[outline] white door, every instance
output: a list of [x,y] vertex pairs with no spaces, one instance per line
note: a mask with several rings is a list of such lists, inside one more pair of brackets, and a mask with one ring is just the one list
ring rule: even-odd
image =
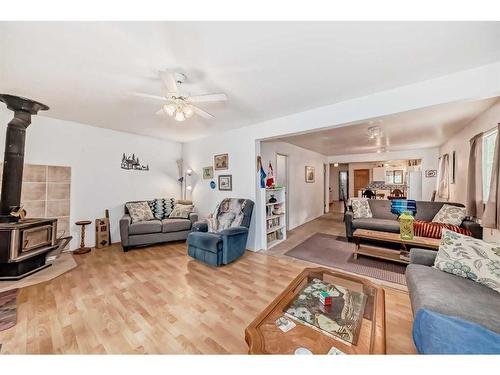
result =
[[288,155],[278,154],[276,156],[276,184],[286,187],[285,196],[285,204],[286,210],[285,214],[286,218],[286,230],[290,229],[289,228],[289,211],[290,213],[289,198],[288,169]]

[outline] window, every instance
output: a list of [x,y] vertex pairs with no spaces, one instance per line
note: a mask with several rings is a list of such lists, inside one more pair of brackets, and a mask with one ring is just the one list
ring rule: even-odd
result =
[[386,174],[386,184],[390,184],[388,185],[395,184],[403,184],[403,170],[394,170],[392,171],[387,171]]
[[492,170],[493,166],[494,154],[497,132],[495,129],[494,131],[486,133],[483,137],[483,154],[482,163],[483,193],[483,201],[486,202],[488,201],[490,186]]

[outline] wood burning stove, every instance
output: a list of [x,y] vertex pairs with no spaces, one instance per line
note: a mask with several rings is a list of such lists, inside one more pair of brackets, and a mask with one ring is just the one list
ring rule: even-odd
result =
[[14,111],[14,117],[9,123],[7,128],[1,194],[0,211],[0,280],[13,279],[19,279],[47,267],[46,260],[47,253],[58,247],[58,241],[56,237],[57,229],[57,219],[33,218],[22,220],[17,216],[11,214],[19,208],[21,196],[26,130],[31,122],[31,116],[37,114],[39,110],[49,110],[48,106],[26,98],[4,94],[0,94],[0,100],[6,104],[8,109]]

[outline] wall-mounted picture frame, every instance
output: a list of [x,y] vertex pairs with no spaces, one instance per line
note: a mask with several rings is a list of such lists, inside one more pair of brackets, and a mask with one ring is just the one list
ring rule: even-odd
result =
[[437,170],[426,170],[425,173],[425,177],[428,178],[437,177]]
[[212,166],[207,166],[209,167],[202,167],[203,171],[202,176],[203,174],[203,179],[212,179],[213,177],[214,171]]
[[229,157],[227,153],[223,154],[215,155],[214,158],[214,169],[217,170],[228,170],[229,168]]
[[232,175],[219,175],[218,178],[218,186],[219,190],[224,191],[232,191]]
[[305,166],[305,182],[308,183],[314,183],[315,181],[315,168],[311,166]]

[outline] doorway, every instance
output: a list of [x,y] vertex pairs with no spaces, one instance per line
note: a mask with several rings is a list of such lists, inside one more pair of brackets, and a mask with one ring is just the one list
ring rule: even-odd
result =
[[276,184],[286,187],[285,194],[285,205],[286,209],[285,212],[286,230],[289,231],[289,214],[290,210],[289,201],[289,172],[288,159],[288,155],[281,154],[277,153],[276,156]]
[[349,198],[349,172],[347,171],[339,171],[339,201],[347,201]]
[[370,170],[368,169],[358,169],[354,170],[354,189],[353,196],[356,197],[358,196],[358,192],[359,190],[363,190],[368,186],[369,182],[369,176]]

